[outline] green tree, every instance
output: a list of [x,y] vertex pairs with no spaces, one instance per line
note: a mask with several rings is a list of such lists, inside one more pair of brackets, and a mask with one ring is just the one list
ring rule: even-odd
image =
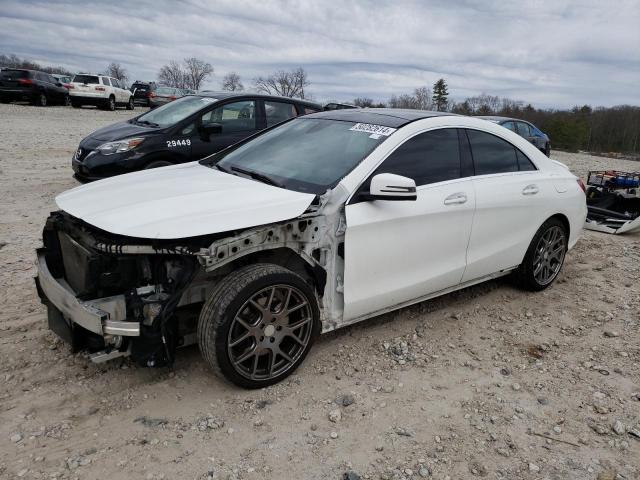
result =
[[444,79],[442,78],[435,82],[433,89],[433,105],[436,111],[443,111],[447,109],[448,103],[448,92],[447,85]]

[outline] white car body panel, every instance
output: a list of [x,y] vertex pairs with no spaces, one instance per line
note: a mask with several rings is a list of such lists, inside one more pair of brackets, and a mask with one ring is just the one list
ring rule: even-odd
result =
[[195,162],[143,171],[111,178],[74,188],[58,196],[55,201],[59,207],[73,216],[103,230],[117,234],[135,237],[159,239],[177,239],[229,231],[291,219],[301,215],[313,201],[314,195],[279,188],[249,179],[231,175]]
[[[378,201],[370,202],[369,206],[346,205],[347,225],[345,247],[344,323],[348,324],[387,311],[431,297],[437,292],[451,291],[475,283],[480,279],[498,276],[507,272],[520,264],[535,233],[546,219],[557,213],[564,214],[570,221],[569,249],[573,247],[579,237],[587,213],[585,197],[574,176],[565,166],[548,158],[534,146],[514,132],[484,120],[460,116],[437,116],[416,121],[398,130],[341,181],[343,187],[354,194],[363,181],[378,167],[389,154],[408,139],[420,133],[439,128],[464,128],[481,130],[505,139],[525,153],[538,169],[537,171],[477,176],[467,180],[471,184],[465,189],[476,204],[471,228],[467,228],[468,213],[456,217],[457,221],[447,222],[446,215],[439,219],[436,212],[446,195],[431,199],[433,210],[425,216],[425,224],[396,221],[376,230],[366,225],[368,221],[379,222],[381,207],[373,207]],[[417,204],[422,204],[421,195],[433,192],[451,181],[419,187]],[[467,244],[465,267],[460,271],[458,251],[461,244]],[[412,209],[402,205],[411,202],[383,202],[395,204],[391,208],[407,212]],[[536,185],[537,193],[524,195],[523,190],[530,185]],[[426,255],[429,260],[423,262],[421,255]],[[447,285],[457,278],[457,285]],[[407,300],[413,295],[414,301]]]
[[[417,187],[417,201],[373,201],[357,203],[346,207],[347,231],[345,241],[345,296],[344,319],[351,319],[420,297],[426,292],[434,292],[460,284],[466,265],[466,253],[474,213],[475,201],[471,179],[462,179]],[[445,199],[465,194],[466,202],[445,204]]]

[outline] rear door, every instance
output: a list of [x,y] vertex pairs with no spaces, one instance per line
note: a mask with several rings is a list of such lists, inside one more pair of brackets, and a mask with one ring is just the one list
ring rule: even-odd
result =
[[[253,99],[243,99],[245,100],[230,101],[206,111],[198,116],[196,120],[182,130],[183,134],[189,136],[190,140],[193,160],[200,159],[217,152],[257,132],[259,128],[257,113],[257,101]],[[200,127],[214,124],[221,125],[221,132],[207,135],[201,133]]]
[[467,129],[467,133],[475,169],[475,175],[472,180],[476,198],[476,208],[467,255],[467,266],[462,282],[469,281],[516,266],[521,262],[535,232],[545,219],[545,202],[553,196],[554,186],[521,151],[504,139],[482,131]]
[[[386,158],[371,176],[381,173],[392,173],[415,179],[417,187],[417,201],[360,200],[357,193],[346,208],[346,218],[344,300],[344,320],[353,320],[359,317],[420,298],[432,293],[458,285],[462,278],[466,264],[466,254],[475,206],[473,183],[467,175],[456,129],[449,128],[423,132],[407,140]],[[369,179],[359,190],[367,192]]]

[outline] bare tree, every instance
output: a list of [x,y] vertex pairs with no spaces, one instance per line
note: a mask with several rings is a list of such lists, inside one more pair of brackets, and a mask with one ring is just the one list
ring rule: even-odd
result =
[[290,71],[286,71],[280,70],[266,77],[257,77],[254,81],[256,90],[260,92],[273,95],[273,94],[288,97],[292,97],[305,98],[305,87],[310,86],[306,71],[301,67]]
[[425,86],[414,89],[414,95],[416,107],[415,108],[423,110],[432,110],[433,108],[432,94],[429,88]]
[[212,75],[214,70],[211,64],[191,56],[190,58],[184,59],[185,72],[184,70],[184,78],[186,87],[195,90],[199,90],[203,82]]
[[365,97],[357,97],[359,98],[355,98],[353,102],[356,106],[365,108],[364,107],[368,108],[373,107],[374,103],[373,99]]
[[224,76],[222,83],[222,90],[231,91],[243,91],[244,87],[241,81],[240,75],[235,72],[230,72]]
[[180,65],[177,61],[172,61],[165,65],[159,70],[158,77],[158,81],[162,84],[170,87],[179,88],[186,88],[185,83],[185,74]]
[[111,62],[107,67],[105,72],[108,76],[113,77],[119,80],[125,81],[128,79],[128,75],[125,69],[119,63]]

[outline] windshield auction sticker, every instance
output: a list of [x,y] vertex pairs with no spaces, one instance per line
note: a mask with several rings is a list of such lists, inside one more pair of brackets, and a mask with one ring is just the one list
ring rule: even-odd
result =
[[357,123],[349,130],[362,132],[370,134],[372,138],[378,138],[381,136],[388,136],[395,132],[397,129],[384,126],[372,124],[361,123]]

